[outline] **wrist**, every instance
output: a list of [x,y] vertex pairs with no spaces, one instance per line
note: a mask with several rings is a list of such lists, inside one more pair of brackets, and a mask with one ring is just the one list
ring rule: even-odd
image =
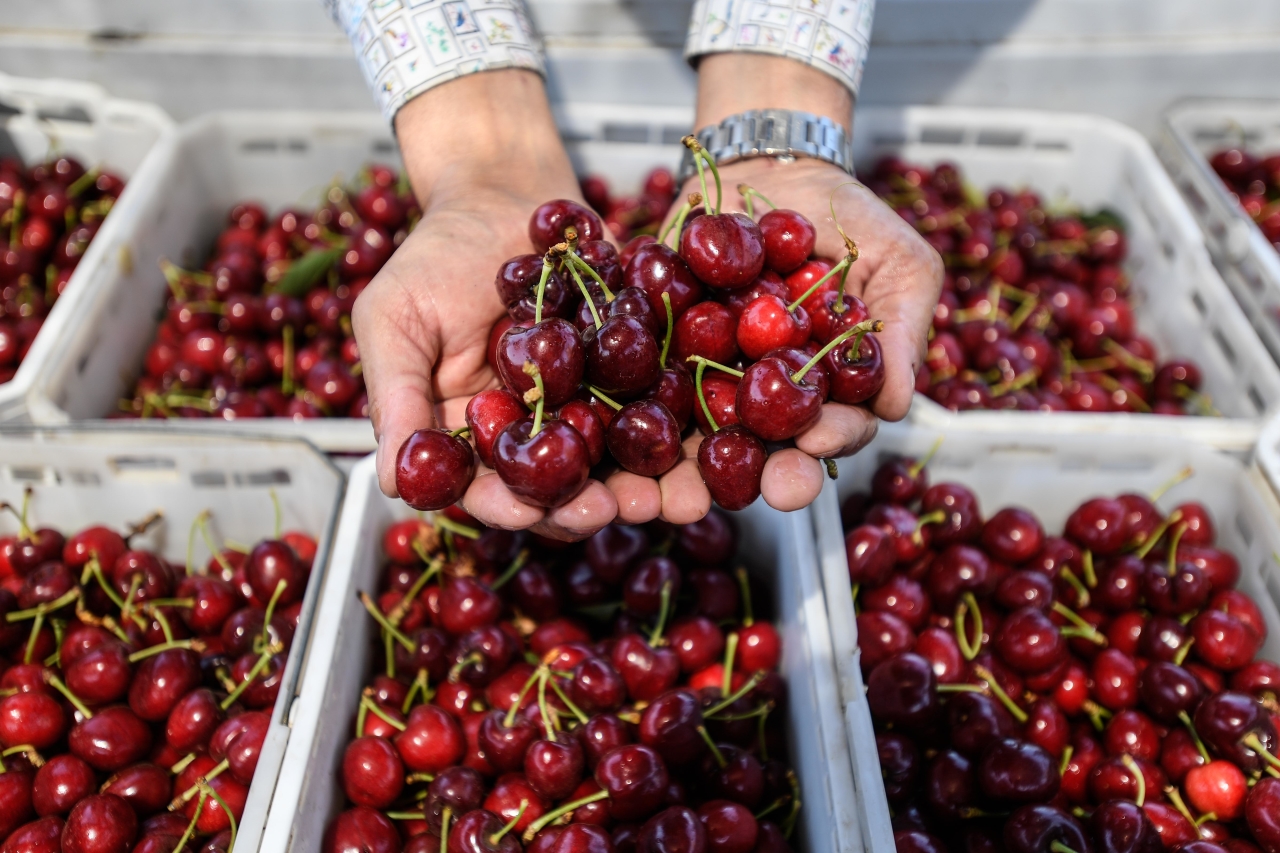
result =
[[471,74],[433,88],[407,103],[396,115],[395,127],[405,167],[415,193],[423,209],[441,200],[466,194],[480,187],[489,187],[520,195],[537,195],[553,189],[561,194],[571,188],[576,196],[576,179],[553,117],[541,77],[527,70],[506,69]]
[[718,123],[727,117],[751,110],[775,108],[806,112],[828,118],[851,133],[854,96],[844,84],[830,75],[792,59],[764,54],[746,53],[719,53],[705,56],[700,62],[695,131]]

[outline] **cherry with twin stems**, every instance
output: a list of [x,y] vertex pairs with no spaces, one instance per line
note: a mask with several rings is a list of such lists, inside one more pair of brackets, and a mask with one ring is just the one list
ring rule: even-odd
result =
[[741,424],[764,441],[782,441],[800,434],[815,424],[820,416],[823,400],[818,392],[816,383],[805,380],[806,374],[818,366],[829,353],[849,339],[883,329],[883,322],[876,320],[866,320],[840,334],[824,347],[802,368],[794,370],[779,358],[769,357],[755,363],[742,374],[736,397],[736,411]]
[[589,477],[590,455],[586,443],[576,429],[563,421],[543,420],[546,403],[541,370],[531,361],[525,363],[524,372],[531,379],[533,387],[523,395],[526,403],[534,406],[532,419],[524,418],[511,425],[499,435],[493,449],[495,471],[511,491],[525,501],[543,507],[559,507],[579,493]]
[[722,427],[718,425],[704,394],[703,375],[708,364],[707,360],[694,357],[697,361],[694,383],[697,400],[710,431],[699,445],[697,459],[700,474],[713,500],[722,507],[729,510],[745,509],[760,496],[763,473],[768,456],[767,450],[762,442],[744,427],[733,425]]
[[700,182],[702,199],[709,199],[704,168],[710,168],[716,185],[717,197],[715,206],[710,212],[696,218],[685,227],[683,217],[679,217],[676,230],[681,256],[700,280],[717,289],[732,289],[749,285],[762,271],[765,261],[764,240],[759,226],[748,215],[721,213],[722,195],[721,177],[713,159],[693,136],[686,136],[681,142],[692,151]]

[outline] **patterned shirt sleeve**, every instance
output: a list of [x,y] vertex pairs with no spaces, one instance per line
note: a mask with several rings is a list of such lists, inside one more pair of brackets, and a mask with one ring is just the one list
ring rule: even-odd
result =
[[834,76],[856,93],[861,81],[869,46],[875,0],[695,0],[685,50],[686,59],[693,61],[706,54],[729,52],[757,52],[790,57]]
[[530,69],[545,75],[545,59],[523,0],[323,0],[335,21],[342,27],[353,44],[360,67],[384,114],[391,121],[401,106],[424,91],[461,76],[485,70],[516,67]]

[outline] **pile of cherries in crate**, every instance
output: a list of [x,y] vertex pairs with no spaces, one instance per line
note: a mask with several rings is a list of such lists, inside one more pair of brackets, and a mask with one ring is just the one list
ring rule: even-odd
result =
[[639,193],[634,196],[612,197],[606,179],[597,175],[588,175],[580,180],[580,189],[589,206],[603,218],[603,224],[617,241],[626,242],[642,234],[655,235],[674,201],[678,190],[673,173],[664,167],[656,167],[646,176]]
[[381,629],[376,673],[365,688],[340,773],[349,806],[327,828],[324,853],[683,853],[785,853],[800,807],[798,780],[783,760],[784,683],[777,671],[782,640],[771,622],[753,619],[750,581],[743,570],[731,571],[737,537],[727,518],[715,512],[689,526],[607,527],[578,547],[544,546],[522,533],[468,529],[466,516],[455,510],[431,523],[414,518],[388,527],[383,543],[388,560],[375,595],[360,596]]
[[161,266],[171,291],[164,315],[132,396],[121,401],[119,417],[264,418],[367,417],[368,401],[349,314],[356,299],[421,216],[408,185],[389,166],[367,166],[357,187],[331,186],[315,211],[286,210],[271,219],[257,202],[235,204],[203,270],[183,270],[166,261]]
[[0,382],[10,381],[27,352],[53,304],[63,292],[73,272],[124,187],[123,179],[97,168],[88,171],[77,159],[63,156],[28,168],[16,159],[0,158]]
[[1174,415],[1215,413],[1209,399],[1199,392],[1203,376],[1196,364],[1186,359],[1161,360],[1153,343],[1136,330],[1128,278],[1122,267],[1128,248],[1122,221],[1106,210],[1093,215],[1050,213],[1035,192],[993,189],[983,202],[971,199],[958,167],[943,162],[932,169],[887,157],[876,166],[867,183],[944,257],[946,274],[926,359],[917,376],[917,389],[950,410],[990,409],[1097,412],[1130,412]]
[[[879,392],[885,376],[880,346],[872,332],[882,328],[859,298],[844,292],[845,277],[858,252],[851,240],[840,263],[809,259],[816,239],[814,226],[798,212],[772,208],[760,218],[703,208],[701,194],[693,193],[669,228],[680,251],[651,236],[636,237],[620,253],[603,240],[604,226],[593,212],[569,200],[550,201],[533,211],[529,237],[540,253],[510,258],[497,272],[496,287],[509,313],[491,330],[489,360],[505,387],[478,393],[467,405],[465,429],[426,429],[413,433],[398,450],[396,482],[400,496],[416,509],[437,510],[457,503],[475,475],[475,454],[522,500],[543,507],[561,506],[583,489],[591,469],[606,460],[642,477],[660,477],[682,458],[682,436],[695,424],[705,435],[696,454],[701,475],[715,501],[728,510],[742,509],[760,496],[761,477],[770,450],[814,425],[826,400],[859,405]],[[693,138],[686,138],[700,159],[715,167]],[[749,205],[760,194],[742,186]]]
[[1260,159],[1242,149],[1230,148],[1216,153],[1209,158],[1210,165],[1235,196],[1248,215],[1257,223],[1267,240],[1280,249],[1280,154],[1274,154]]
[[159,519],[159,513],[122,534],[106,526],[89,526],[67,537],[51,527],[29,528],[24,511],[19,534],[0,539],[0,649],[4,655],[0,687],[0,831],[5,853],[225,853],[230,850],[268,728],[316,548],[314,539],[297,531],[257,542],[248,552],[223,547],[204,567],[175,565],[131,542]]
[[1192,501],[1163,514],[1150,497],[1134,493],[1089,499],[1072,510],[1061,536],[1047,535],[1034,513],[1009,506],[984,519],[974,492],[957,483],[928,484],[923,462],[894,458],[875,471],[870,494],[855,495],[844,506],[849,570],[858,607],[857,626],[879,756],[899,853],[1002,851],[1015,853],[1160,853],[1278,853],[1280,849],[1280,665],[1255,658],[1268,632],[1259,606],[1235,587],[1241,569],[1233,554],[1215,546],[1215,525],[1204,505]]

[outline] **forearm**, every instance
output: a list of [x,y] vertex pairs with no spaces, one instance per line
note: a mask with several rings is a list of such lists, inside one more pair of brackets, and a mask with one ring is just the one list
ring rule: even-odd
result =
[[851,127],[854,96],[851,90],[835,77],[793,59],[759,53],[734,52],[708,55],[700,61],[695,129],[717,124],[726,117],[749,110],[774,108],[801,111],[829,118],[849,131]]
[[557,129],[541,77],[532,71],[509,69],[468,75],[434,88],[409,101],[396,115],[395,126],[408,175],[421,204],[426,208],[433,198],[445,197],[483,187],[496,187],[518,194],[556,185],[573,186],[574,174]]

